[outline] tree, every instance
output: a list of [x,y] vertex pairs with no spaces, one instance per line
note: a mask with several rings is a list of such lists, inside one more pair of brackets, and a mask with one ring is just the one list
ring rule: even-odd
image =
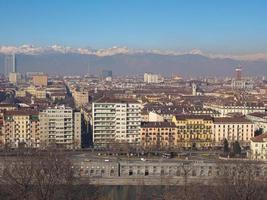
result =
[[235,141],[233,145],[233,151],[234,155],[239,154],[240,156],[241,152],[241,148],[240,145],[238,141]]
[[225,138],[223,143],[224,149],[224,153],[226,153],[224,154],[229,153],[229,144],[227,139]]
[[259,200],[264,199],[264,186],[263,182],[259,181],[257,173],[263,170],[260,167],[260,163],[256,162],[246,161],[223,161],[218,163],[218,166],[220,174],[218,178],[217,176],[215,182],[216,180],[218,187],[213,192],[215,199],[220,200],[230,199],[247,200]]
[[263,132],[263,130],[264,129],[261,128],[257,129],[254,133],[254,135],[255,137],[261,135]]

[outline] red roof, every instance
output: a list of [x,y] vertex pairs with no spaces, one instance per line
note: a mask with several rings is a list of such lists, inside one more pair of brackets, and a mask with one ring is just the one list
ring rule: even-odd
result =
[[255,137],[254,137],[250,139],[254,142],[265,142],[262,140],[266,138],[267,140],[267,132],[265,132],[265,133]]

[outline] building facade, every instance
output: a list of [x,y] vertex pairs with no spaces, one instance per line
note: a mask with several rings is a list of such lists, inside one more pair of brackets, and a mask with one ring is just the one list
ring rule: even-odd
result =
[[255,137],[251,138],[250,142],[250,155],[251,159],[258,160],[267,160],[267,132],[265,133]]
[[162,77],[158,74],[149,73],[145,73],[144,76],[144,82],[149,83],[159,83],[163,82],[163,77]]
[[225,138],[226,139],[227,139],[229,143],[233,143],[236,141],[240,142],[241,145],[245,145],[245,146],[249,145],[250,140],[254,135],[255,128],[254,123],[247,119],[243,117],[224,117],[220,118],[214,118],[213,131],[213,137],[212,139],[215,145],[222,145]]
[[109,143],[120,142],[135,143],[139,143],[139,137],[141,122],[141,104],[131,99],[111,99],[105,97],[93,103],[92,108],[93,130],[93,141],[95,145],[105,145]]
[[52,108],[48,108],[40,112],[40,126],[41,142],[43,146],[54,145],[61,146],[67,148],[80,148],[81,144],[81,116],[80,112],[76,112],[71,108],[63,106],[59,106]]
[[36,74],[32,76],[32,81],[34,86],[37,86],[46,87],[48,83],[48,76],[45,74]]
[[194,147],[199,148],[207,148],[212,146],[212,130],[213,120],[211,116],[205,115],[177,115],[173,117],[172,122],[174,122],[176,126],[177,130],[177,146],[180,147],[190,148]]
[[262,105],[229,105],[217,104],[207,103],[209,104],[204,104],[204,108],[207,108],[215,110],[219,112],[220,113],[220,117],[225,117],[230,113],[240,113],[244,115],[246,115],[250,113],[257,112],[266,112],[266,108]]
[[4,117],[2,131],[3,136],[2,139],[2,144],[6,145],[9,147],[16,148],[20,146],[18,145],[22,145],[26,147],[35,147],[33,148],[39,147],[40,143],[40,135],[39,128],[40,124],[38,116],[38,111],[32,110],[11,110],[9,111],[5,111],[4,113]]
[[175,148],[177,145],[177,134],[176,127],[174,123],[166,122],[144,122],[141,124],[140,143],[143,148],[145,148],[164,149],[171,148]]

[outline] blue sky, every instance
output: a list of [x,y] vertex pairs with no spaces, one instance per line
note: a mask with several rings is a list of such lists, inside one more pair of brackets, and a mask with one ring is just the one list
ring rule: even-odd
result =
[[184,51],[196,48],[207,52],[222,53],[244,53],[267,52],[267,0],[0,0],[0,45],[14,45],[29,44],[45,46],[53,44],[58,44],[77,47],[83,47],[104,48],[114,46],[127,46],[131,48],[142,48],[149,49],[154,48],[179,50]]

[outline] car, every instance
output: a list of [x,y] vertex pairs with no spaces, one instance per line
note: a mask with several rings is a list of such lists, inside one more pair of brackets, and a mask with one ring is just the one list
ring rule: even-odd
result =
[[103,161],[108,162],[109,162],[109,159],[106,159]]
[[141,161],[146,161],[146,159],[145,158],[141,158]]

